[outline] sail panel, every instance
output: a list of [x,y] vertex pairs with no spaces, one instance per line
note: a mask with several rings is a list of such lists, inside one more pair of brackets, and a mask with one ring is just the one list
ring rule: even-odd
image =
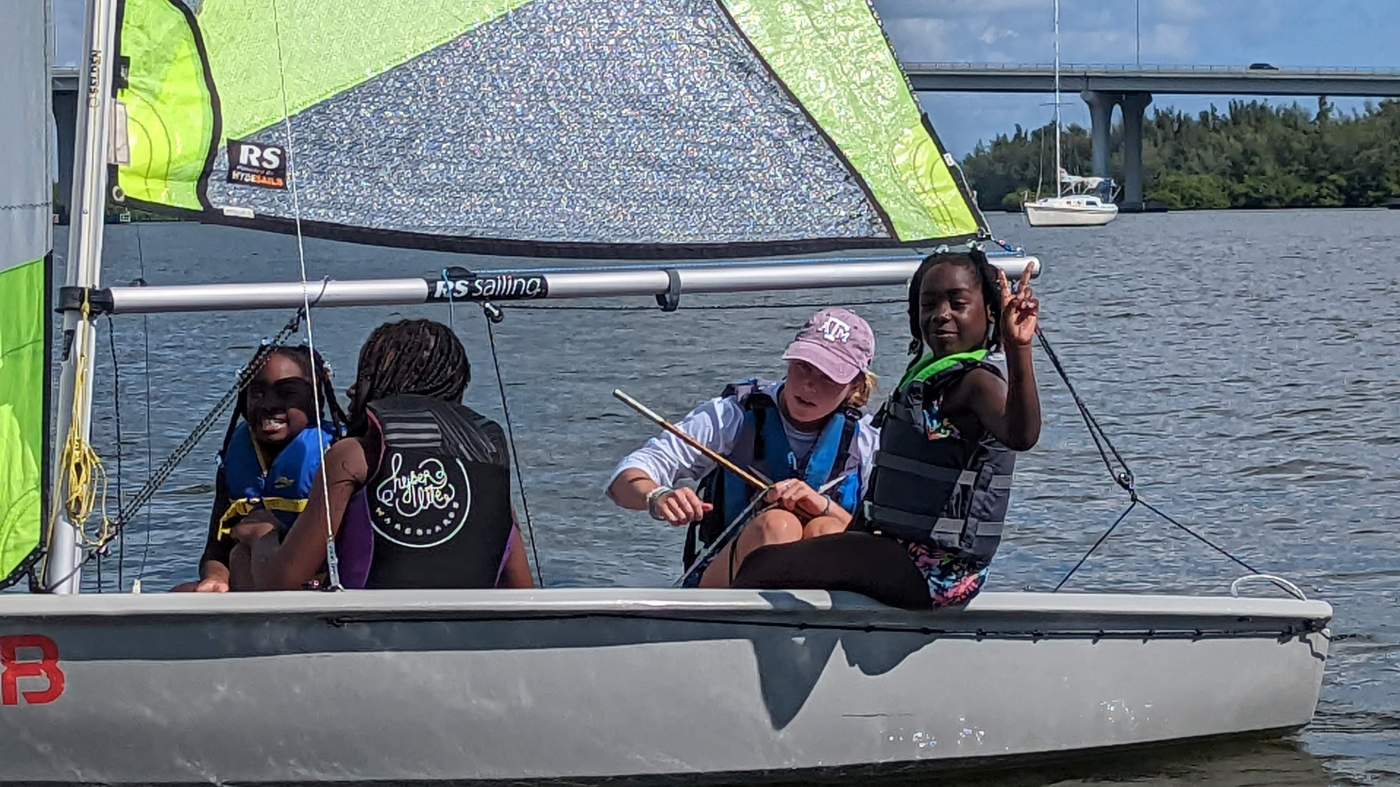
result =
[[868,0],[724,0],[726,8],[756,49],[857,170],[892,223],[897,237],[906,241],[973,236],[983,228],[944,152],[931,130]]
[[197,187],[207,168],[216,131],[214,103],[203,57],[186,7],[171,0],[128,2],[123,10],[122,39],[128,51],[141,52],[139,61],[130,64],[127,87],[118,93],[127,108],[131,164],[118,170],[117,183],[129,199],[195,211],[202,210]]
[[196,212],[205,220],[391,245],[522,254],[615,257],[725,256],[922,243],[974,235],[979,229],[911,95],[874,14],[863,0],[753,0],[725,5],[719,0],[451,0],[435,25],[421,8],[387,0],[125,0],[120,45],[131,75],[121,95],[130,111],[133,161],[118,172],[124,191],[135,203]]
[[[540,0],[292,118],[301,219],[435,235],[516,238],[549,243],[598,242],[685,244],[743,241],[755,235],[776,240],[879,237],[886,234],[880,218],[845,164],[734,31],[723,26],[710,3],[693,0]],[[215,178],[208,183],[211,204],[252,209],[259,215],[294,216],[291,191],[259,188]],[[286,141],[280,124],[248,140],[263,149]],[[227,149],[219,151],[215,172],[228,168]],[[612,89],[618,84],[644,87],[646,92]],[[444,73],[457,75],[450,86],[441,83]],[[570,35],[562,35],[560,20],[569,20]],[[632,154],[619,159],[619,146]]]
[[5,22],[0,28],[0,105],[0,171],[5,174],[0,180],[0,588],[13,582],[36,554],[40,543],[48,347],[45,338],[48,263],[52,228],[51,102],[48,69],[48,12],[46,0],[17,0],[7,4]]

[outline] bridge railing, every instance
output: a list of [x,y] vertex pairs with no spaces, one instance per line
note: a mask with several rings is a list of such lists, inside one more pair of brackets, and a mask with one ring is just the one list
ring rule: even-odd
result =
[[[1400,68],[1352,67],[1340,66],[1251,68],[1244,65],[1169,65],[1105,63],[1061,63],[1061,71],[1075,73],[1151,73],[1174,74],[1264,74],[1320,76],[1324,75],[1400,77]],[[970,72],[981,71],[1034,72],[1048,72],[1054,70],[1053,62],[1040,63],[904,61],[905,70],[926,72],[935,71]]]

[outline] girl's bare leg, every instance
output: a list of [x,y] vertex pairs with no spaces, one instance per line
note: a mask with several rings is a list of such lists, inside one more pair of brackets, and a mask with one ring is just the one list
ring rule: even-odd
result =
[[250,591],[255,590],[251,563],[252,558],[250,549],[242,543],[238,543],[231,550],[229,556],[229,587],[231,591]]
[[845,532],[850,523],[831,516],[819,516],[808,521],[803,527],[802,539],[808,539]]
[[744,559],[753,551],[764,546],[797,542],[803,538],[803,526],[795,515],[783,509],[769,509],[756,516],[746,524],[738,537],[718,553],[703,573],[699,588],[730,588],[731,564],[733,572],[737,572]]

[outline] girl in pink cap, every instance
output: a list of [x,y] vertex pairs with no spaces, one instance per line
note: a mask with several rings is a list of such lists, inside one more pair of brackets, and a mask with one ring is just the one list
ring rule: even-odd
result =
[[[870,370],[875,350],[874,334],[863,318],[844,308],[822,309],[807,321],[782,356],[787,363],[787,376],[781,381],[750,380],[727,386],[721,395],[699,405],[678,424],[684,432],[724,456],[774,482],[761,504],[769,505],[746,524],[737,538],[714,554],[707,567],[691,573],[701,587],[728,587],[749,554],[758,549],[843,532],[850,523],[870,473],[879,434],[860,410],[872,396],[876,380]],[[755,490],[670,434],[663,432],[620,461],[608,486],[608,495],[623,508],[648,511],[653,518],[677,526],[689,526],[684,559],[687,568],[735,520],[748,515]]]

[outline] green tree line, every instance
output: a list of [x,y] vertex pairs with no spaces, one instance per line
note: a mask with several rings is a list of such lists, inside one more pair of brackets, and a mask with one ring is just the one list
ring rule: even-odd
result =
[[[1145,199],[1178,209],[1317,207],[1372,207],[1400,197],[1400,101],[1386,101],[1349,114],[1336,112],[1324,97],[1313,112],[1296,104],[1279,108],[1257,101],[1232,101],[1224,114],[1213,107],[1194,116],[1174,110],[1157,110],[1144,124]],[[963,160],[963,168],[982,208],[1016,208],[1026,193],[1054,193],[1054,128],[1049,124],[1029,131],[1020,127],[981,144]],[[1065,168],[1074,174],[1090,175],[1091,143],[1088,130],[1072,124],[1062,132]],[[1113,149],[1120,150],[1121,127],[1113,128]],[[1113,172],[1121,172],[1121,153],[1114,152]]]

